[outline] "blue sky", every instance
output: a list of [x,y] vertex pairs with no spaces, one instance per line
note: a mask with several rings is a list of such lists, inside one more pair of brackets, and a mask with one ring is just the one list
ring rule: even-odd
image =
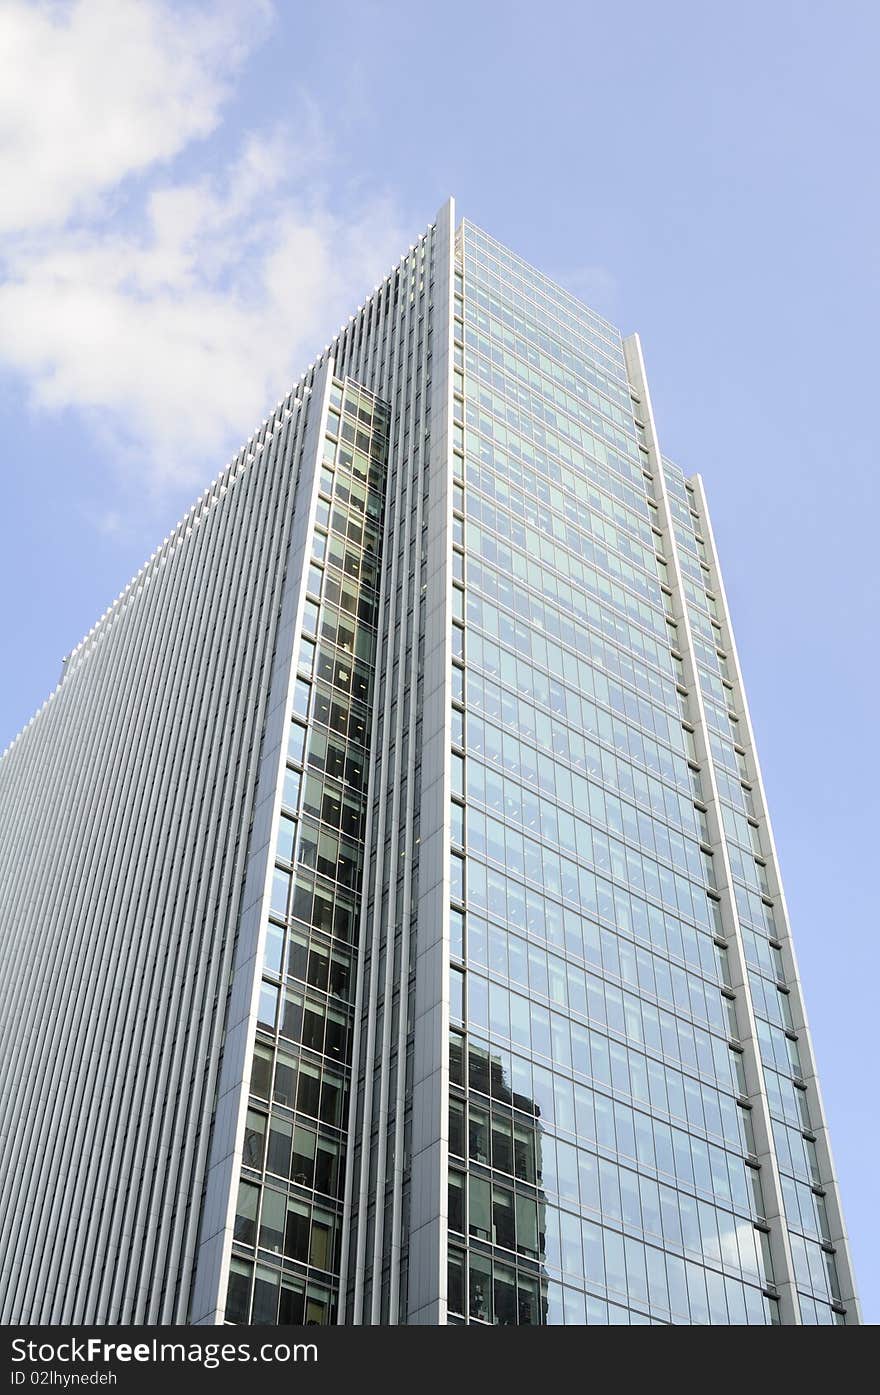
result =
[[0,106],[5,175],[0,211],[0,414],[5,445],[0,533],[0,749],[31,716],[57,681],[62,656],[79,641],[193,499],[452,192],[462,213],[580,295],[624,330],[641,332],[663,451],[706,481],[773,817],[866,1318],[880,1320],[877,1205],[877,916],[869,882],[877,857],[877,436],[871,421],[879,317],[876,64],[880,11],[868,1],[606,4],[480,0],[419,8],[395,2],[161,4],[154,0],[5,1],[0,10],[0,50],[7,54]]

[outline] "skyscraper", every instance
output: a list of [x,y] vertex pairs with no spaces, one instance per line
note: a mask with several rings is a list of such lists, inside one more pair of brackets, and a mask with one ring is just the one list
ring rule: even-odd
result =
[[845,1231],[753,736],[703,490],[660,452],[640,347],[471,224],[456,225],[451,200],[68,657],[59,686],[0,761],[0,913],[3,1139],[0,1178],[0,1316],[4,1322],[465,1323],[852,1323],[860,1320]]

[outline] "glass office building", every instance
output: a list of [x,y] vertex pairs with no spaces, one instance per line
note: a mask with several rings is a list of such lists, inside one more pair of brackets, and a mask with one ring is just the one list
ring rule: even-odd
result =
[[467,221],[457,225],[451,200],[65,662],[61,684],[0,761],[0,1012],[4,1111],[0,1315],[5,1322],[561,1324],[834,1324],[860,1321],[852,1269],[755,747],[702,484],[660,452],[640,346]]

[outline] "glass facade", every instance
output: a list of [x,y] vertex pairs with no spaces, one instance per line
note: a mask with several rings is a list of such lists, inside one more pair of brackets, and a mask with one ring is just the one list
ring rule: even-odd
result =
[[753,771],[746,749],[751,742],[727,653],[732,641],[724,607],[719,605],[710,558],[703,535],[706,523],[695,491],[677,467],[665,459],[663,465],[691,635],[692,670],[699,690],[707,739],[707,752],[724,839],[733,913],[745,963],[743,995],[747,992],[754,1016],[757,1066],[762,1078],[770,1121],[770,1147],[775,1157],[782,1203],[780,1220],[785,1229],[794,1297],[803,1324],[845,1323],[848,1315],[842,1297],[826,1199],[829,1176],[817,1153],[814,1126],[817,1109],[805,1083],[804,1030],[791,970],[783,954],[780,891],[768,844],[769,838],[753,788]]
[[257,1026],[226,1309],[227,1320],[240,1323],[322,1325],[336,1320],[358,932],[369,762],[388,429],[388,406],[354,383],[334,380],[330,389],[303,611],[271,886]]
[[703,569],[700,521],[680,470],[664,467],[676,537],[665,532],[640,409],[617,331],[466,222],[459,233],[455,309],[455,384],[450,851],[449,1321],[508,1323],[780,1323],[780,1304],[744,1069],[704,787],[681,655],[689,646],[674,609],[667,552],[678,550],[751,987],[782,1182],[802,1321],[842,1321],[836,1280],[809,1129],[760,836],[737,740],[716,605]]
[[[493,1325],[858,1323],[858,1302],[761,775],[703,487],[661,454],[640,347],[455,212],[449,201],[68,659],[60,687],[0,761],[0,870],[12,946],[0,991],[0,1069],[16,1124],[0,1151],[5,1186],[0,1314],[5,1322]],[[150,887],[119,913],[119,887]],[[70,1199],[62,1229],[53,1198]]]

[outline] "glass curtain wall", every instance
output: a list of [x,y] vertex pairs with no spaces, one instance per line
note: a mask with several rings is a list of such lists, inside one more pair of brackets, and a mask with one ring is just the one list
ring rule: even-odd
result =
[[259,1016],[226,1308],[228,1322],[322,1325],[336,1321],[359,910],[365,828],[388,425],[387,405],[348,379],[331,386],[282,793],[282,807],[271,892]]
[[461,228],[456,291],[456,380],[451,828],[449,1321],[512,1323],[775,1323],[778,1315],[763,1206],[732,1028],[713,859],[701,824],[699,779],[693,771],[651,485],[643,469],[639,428],[618,332],[467,222]]

